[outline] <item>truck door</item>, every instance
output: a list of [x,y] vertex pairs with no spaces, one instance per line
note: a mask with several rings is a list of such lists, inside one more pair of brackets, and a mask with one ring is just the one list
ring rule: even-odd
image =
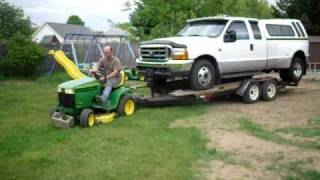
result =
[[[236,42],[225,42],[223,43],[221,63],[220,65],[223,74],[247,72],[257,71],[262,70],[265,65],[266,57],[267,53],[263,53],[264,57],[262,59],[260,56],[262,51],[266,51],[266,44],[265,40],[260,40],[257,34],[257,41],[253,36],[252,31],[250,30],[250,35],[248,29],[251,29],[251,28],[248,22],[238,20],[231,22],[225,34],[232,31],[236,32]],[[260,35],[261,38],[261,32]]]
[[262,36],[262,34],[260,30],[259,22],[257,21],[251,21],[250,19],[249,23],[251,28],[250,28],[252,32],[252,36],[250,46],[250,58],[252,62],[254,62],[255,65],[252,70],[263,70],[267,65],[267,55],[268,51],[267,50],[267,46],[266,37],[264,36]]
[[[247,71],[249,69],[250,61],[250,55],[249,57],[250,49],[250,41],[249,32],[246,23],[243,21],[237,20],[232,22],[231,22],[224,36],[224,41],[221,55],[220,68],[223,74],[227,74],[243,72]],[[236,34],[236,39],[233,43],[233,41],[227,41],[226,38],[227,34],[234,31]]]

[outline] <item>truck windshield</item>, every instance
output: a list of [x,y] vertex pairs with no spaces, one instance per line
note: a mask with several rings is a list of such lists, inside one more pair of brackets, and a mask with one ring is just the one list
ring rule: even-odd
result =
[[226,25],[227,21],[228,20],[206,20],[204,21],[200,21],[188,23],[178,34],[178,36],[201,36],[218,37],[222,32]]

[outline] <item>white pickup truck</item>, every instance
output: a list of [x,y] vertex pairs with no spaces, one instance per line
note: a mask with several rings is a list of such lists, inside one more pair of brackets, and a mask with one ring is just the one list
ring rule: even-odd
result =
[[305,73],[309,55],[309,51],[308,36],[304,27],[299,20],[291,19],[275,19],[261,20],[249,18],[233,17],[206,17],[188,20],[186,26],[174,37],[164,38],[142,42],[140,46],[140,55],[136,62],[138,72],[144,76],[151,77],[160,83],[164,83],[169,79],[183,78],[188,80],[192,89],[197,90],[203,90],[208,89],[215,85],[219,84],[221,80],[233,78],[245,78],[250,77],[260,72],[265,72],[278,71],[283,81],[290,82],[299,82]]

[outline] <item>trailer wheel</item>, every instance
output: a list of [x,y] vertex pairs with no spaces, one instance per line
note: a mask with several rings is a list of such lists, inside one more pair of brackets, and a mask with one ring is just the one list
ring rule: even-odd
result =
[[129,116],[133,114],[135,110],[136,106],[135,100],[132,97],[125,95],[121,98],[117,111],[117,114],[120,116]]
[[304,64],[301,58],[299,57],[294,57],[294,59],[293,59],[289,69],[281,70],[280,72],[280,76],[283,81],[288,82],[299,82],[302,78],[304,71]]
[[216,80],[216,71],[212,63],[209,61],[205,59],[201,59],[196,61],[195,61],[190,73],[189,79],[191,88],[194,90],[205,90],[211,88]]
[[260,83],[256,81],[252,81],[248,86],[245,92],[242,97],[242,99],[244,102],[249,104],[256,103],[259,99],[261,95],[261,87]]
[[277,82],[274,80],[270,80],[265,82],[262,84],[262,99],[266,101],[271,101],[275,99],[277,94]]
[[94,112],[90,109],[85,109],[81,111],[80,118],[80,126],[85,127],[92,127],[94,125],[95,121],[95,117]]

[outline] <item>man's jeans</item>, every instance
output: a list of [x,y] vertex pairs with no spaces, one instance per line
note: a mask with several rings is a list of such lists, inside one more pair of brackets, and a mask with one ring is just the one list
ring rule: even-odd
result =
[[101,96],[101,97],[104,103],[109,97],[113,87],[117,86],[119,83],[119,78],[112,78],[114,79],[110,79],[106,82],[104,91],[103,92]]

